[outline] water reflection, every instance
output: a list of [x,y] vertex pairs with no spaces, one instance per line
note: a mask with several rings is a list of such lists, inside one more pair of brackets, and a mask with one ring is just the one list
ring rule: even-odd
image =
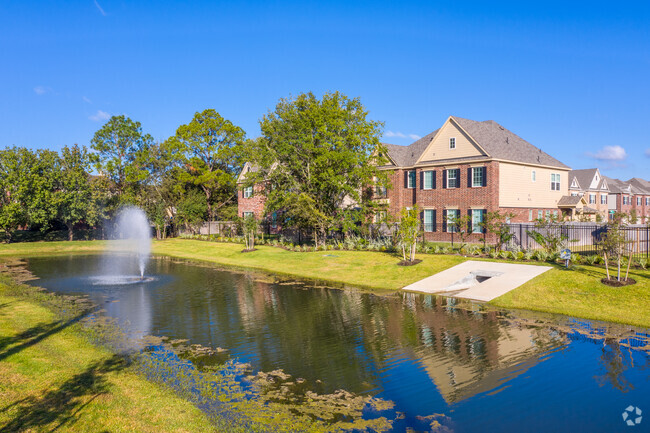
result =
[[[524,431],[521,416],[533,417],[539,409],[552,413],[577,398],[592,412],[618,406],[621,393],[634,396],[636,404],[650,403],[648,375],[648,335],[627,331],[627,341],[616,336],[616,327],[591,328],[592,324],[559,322],[536,315],[509,315],[473,304],[459,304],[457,300],[405,292],[379,296],[354,290],[339,290],[306,283],[281,281],[252,273],[235,273],[163,259],[151,260],[149,269],[157,281],[128,287],[97,288],[85,283],[99,265],[96,257],[32,258],[28,268],[41,279],[33,283],[64,293],[85,293],[106,308],[108,314],[129,325],[134,335],[151,334],[183,339],[207,346],[229,348],[231,355],[252,364],[255,369],[267,371],[281,369],[315,383],[320,379],[325,393],[341,388],[354,392],[367,392],[396,402],[397,409],[407,414],[401,426],[413,425],[416,416],[453,411],[456,431],[474,431],[478,428],[505,431]],[[535,419],[535,430],[575,431],[555,418]],[[618,426],[618,419],[598,415],[593,427]],[[496,414],[507,414],[509,422],[495,418]],[[524,400],[534,406],[520,407]]]

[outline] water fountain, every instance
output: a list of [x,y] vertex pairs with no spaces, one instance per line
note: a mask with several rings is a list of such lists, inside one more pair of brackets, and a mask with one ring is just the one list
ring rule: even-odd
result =
[[[144,212],[136,207],[127,207],[122,210],[117,217],[115,226],[110,235],[111,240],[103,259],[103,270],[100,276],[94,278],[96,285],[115,285],[134,284],[149,281],[153,278],[144,276],[151,249],[151,226]],[[128,257],[125,261],[124,252]]]

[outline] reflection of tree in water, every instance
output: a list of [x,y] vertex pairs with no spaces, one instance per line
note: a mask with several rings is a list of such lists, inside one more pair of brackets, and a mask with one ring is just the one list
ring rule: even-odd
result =
[[[623,393],[634,389],[633,385],[625,376],[625,371],[632,365],[628,365],[628,359],[623,353],[620,343],[615,338],[605,338],[601,349],[602,353],[600,359],[601,364],[605,370],[605,374],[601,376],[595,376],[600,386],[604,386],[608,382],[615,388]],[[629,361],[631,364],[633,360],[630,354]]]

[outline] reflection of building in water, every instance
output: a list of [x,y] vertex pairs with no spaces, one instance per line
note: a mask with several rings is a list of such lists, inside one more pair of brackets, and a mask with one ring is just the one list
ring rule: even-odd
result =
[[516,327],[501,319],[496,311],[482,311],[456,307],[456,299],[408,293],[403,293],[403,303],[393,303],[378,323],[376,316],[374,326],[383,326],[388,338],[400,345],[418,359],[444,399],[450,403],[459,401],[480,393],[498,389],[539,362],[541,356],[551,348],[563,342],[558,336],[552,336],[550,328]]

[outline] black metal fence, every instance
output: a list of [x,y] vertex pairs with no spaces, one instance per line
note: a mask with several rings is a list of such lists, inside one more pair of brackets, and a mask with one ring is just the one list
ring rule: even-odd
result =
[[[526,251],[539,249],[543,247],[529,234],[534,231],[546,236],[564,237],[566,247],[577,253],[584,255],[600,254],[601,250],[599,245],[608,229],[607,225],[588,223],[568,223],[539,227],[532,223],[513,223],[508,226],[513,237],[510,243]],[[626,250],[634,256],[650,258],[650,225],[631,225],[621,227],[626,239]]]

